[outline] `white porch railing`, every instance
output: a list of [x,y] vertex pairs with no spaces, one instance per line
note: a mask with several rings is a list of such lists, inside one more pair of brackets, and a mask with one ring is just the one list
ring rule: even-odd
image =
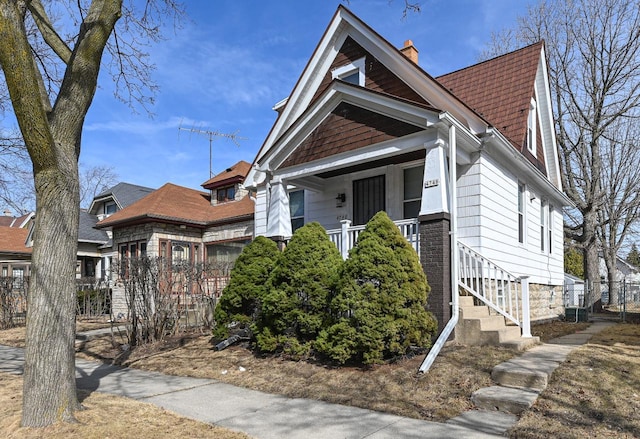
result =
[[[331,241],[338,247],[343,259],[347,258],[349,250],[354,247],[360,232],[365,229],[365,225],[351,226],[351,220],[342,220],[340,229],[326,230]],[[409,242],[419,255],[419,242],[418,223],[417,219],[406,219],[404,220],[394,221],[400,230],[402,234]]]
[[516,277],[462,243],[458,242],[459,260],[458,282],[459,286],[476,297],[492,309],[521,327],[523,337],[531,337],[530,328],[530,315],[528,277]]

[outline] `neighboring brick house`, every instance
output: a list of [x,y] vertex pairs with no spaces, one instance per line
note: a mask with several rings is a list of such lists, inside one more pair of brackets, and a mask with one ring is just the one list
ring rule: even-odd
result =
[[[418,51],[409,40],[402,49],[397,49],[344,7],[340,5],[288,98],[274,106],[279,115],[255,159],[244,185],[256,191],[255,233],[285,242],[299,225],[312,221],[320,222],[345,256],[357,233],[376,212],[384,209],[416,248],[431,286],[430,305],[442,329],[458,312],[451,309],[460,289],[521,326],[526,338],[530,319],[545,319],[563,314],[561,296],[563,282],[562,207],[570,204],[562,189],[551,105],[544,43],[539,43],[434,79],[418,65]],[[528,297],[530,307],[521,302]]]
[[26,245],[30,229],[22,227],[14,227],[5,225],[0,227],[0,278],[11,278],[18,279],[19,283],[30,274],[32,248]]
[[[161,257],[170,264],[182,261],[197,263],[233,262],[247,243],[253,238],[254,224],[254,202],[242,184],[251,165],[242,160],[201,185],[210,192],[204,192],[168,183],[134,203],[102,220],[95,226],[100,230],[107,230],[112,234],[113,246],[120,260],[142,256]],[[124,307],[123,303],[118,304],[118,295],[123,295],[116,283],[114,290],[114,308]],[[214,294],[218,294],[226,279],[213,285]],[[113,313],[126,312],[119,308]]]
[[98,222],[123,209],[153,192],[156,189],[124,182],[120,182],[114,186],[101,192],[94,197],[87,211],[81,210],[80,215],[78,261],[77,276],[83,278],[91,277],[108,281],[111,277],[111,265],[117,253],[112,244],[111,230],[98,229],[95,227]]
[[7,209],[0,218],[0,277],[6,278],[10,276],[21,280],[30,276],[31,256],[32,250],[28,243],[28,239],[30,227],[33,222],[36,213],[32,212],[15,217]]

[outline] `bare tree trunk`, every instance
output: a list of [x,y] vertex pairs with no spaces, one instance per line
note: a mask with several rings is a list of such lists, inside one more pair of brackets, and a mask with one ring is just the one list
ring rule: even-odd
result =
[[[601,298],[601,288],[599,270],[599,264],[598,247],[595,241],[596,236],[594,231],[591,235],[593,242],[589,245],[585,245],[583,250],[584,272],[585,279],[588,280],[588,283],[591,288],[590,300],[591,304]],[[589,216],[585,216],[586,219]],[[586,235],[589,232],[585,232]],[[586,227],[586,220],[585,225]]]
[[29,293],[26,336],[23,415],[24,424],[35,427],[48,425],[54,422],[74,420],[73,412],[79,408],[76,392],[75,369],[75,312],[76,300],[75,275],[78,229],[78,208],[79,196],[77,172],[74,156],[64,158],[68,164],[60,169],[46,169],[35,174],[38,213],[36,217],[33,259],[39,262],[33,265],[32,281]]

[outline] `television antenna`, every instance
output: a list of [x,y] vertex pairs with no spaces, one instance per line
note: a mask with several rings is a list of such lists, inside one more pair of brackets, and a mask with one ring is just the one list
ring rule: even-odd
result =
[[192,128],[187,128],[180,126],[178,126],[179,131],[186,131],[191,133],[208,137],[209,141],[209,166],[210,176],[209,178],[213,177],[212,168],[212,145],[214,138],[224,138],[233,142],[236,146],[240,147],[239,141],[247,138],[238,136],[239,130],[233,133],[222,133],[218,131],[200,129],[191,127]]

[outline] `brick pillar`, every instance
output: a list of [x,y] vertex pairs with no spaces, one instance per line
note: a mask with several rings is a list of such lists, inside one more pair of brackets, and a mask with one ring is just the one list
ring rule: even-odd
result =
[[448,213],[438,213],[419,216],[420,252],[421,264],[431,289],[428,299],[428,308],[434,315],[438,322],[437,338],[451,317],[451,287],[450,228],[450,217]]
[[279,250],[282,252],[286,247],[288,240],[286,239],[282,236],[270,236],[268,238],[275,242]]

